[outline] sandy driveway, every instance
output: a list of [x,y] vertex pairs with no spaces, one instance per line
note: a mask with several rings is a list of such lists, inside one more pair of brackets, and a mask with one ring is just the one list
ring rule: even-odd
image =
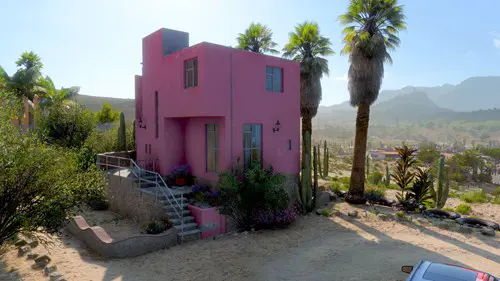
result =
[[[340,216],[329,218],[312,215],[300,218],[293,226],[286,230],[254,232],[245,234],[229,235],[217,240],[207,240],[193,242],[136,258],[123,260],[104,260],[91,253],[78,241],[69,236],[59,240],[50,248],[50,253],[59,270],[69,280],[103,281],[112,280],[130,281],[147,280],[303,280],[404,280],[405,274],[400,273],[400,266],[404,264],[414,264],[420,259],[429,259],[441,262],[448,262],[471,266],[500,276],[500,241],[498,237],[493,238],[447,231],[430,226],[424,228],[415,223],[383,222],[371,213],[360,212],[360,218],[354,219]],[[48,280],[42,274],[29,268],[30,263],[23,258],[18,258],[16,251],[10,251],[2,256],[4,271],[15,271],[10,274],[0,274],[0,280],[19,280],[20,275],[25,280]],[[344,213],[349,207],[341,203],[339,209]]]

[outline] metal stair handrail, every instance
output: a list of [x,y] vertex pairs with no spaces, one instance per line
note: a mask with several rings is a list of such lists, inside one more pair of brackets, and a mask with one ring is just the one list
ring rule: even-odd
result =
[[[159,188],[166,200],[174,210],[179,219],[182,221],[182,214],[178,212],[177,207],[182,210],[181,206],[162,177],[158,172],[146,170],[137,165],[137,164],[133,159],[129,158],[122,157],[116,156],[109,156],[105,154],[97,154],[97,164],[99,168],[101,164],[102,165],[106,165],[106,169],[108,166],[118,168],[127,168],[127,166],[116,165],[108,164],[108,158],[129,161],[128,167],[133,174],[142,181],[146,182],[153,183]],[[134,168],[139,170],[139,172],[143,172],[151,174],[155,176],[155,181],[151,181],[143,178],[134,171]],[[175,207],[169,198],[167,193],[165,192],[165,188],[168,192],[175,203]],[[100,162],[100,159],[103,155],[106,160],[105,163]],[[158,178],[161,180],[162,186]]]

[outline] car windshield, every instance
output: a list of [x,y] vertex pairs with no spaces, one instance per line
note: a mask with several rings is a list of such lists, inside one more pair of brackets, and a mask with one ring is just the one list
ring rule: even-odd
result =
[[425,280],[453,281],[475,281],[477,276],[476,272],[459,267],[452,266],[441,264],[431,264],[428,268],[423,276]]

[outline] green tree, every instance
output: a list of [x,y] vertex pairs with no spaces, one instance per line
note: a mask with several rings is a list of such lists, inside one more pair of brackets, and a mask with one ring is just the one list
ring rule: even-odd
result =
[[39,85],[45,89],[45,95],[41,98],[39,103],[42,108],[46,108],[53,105],[58,104],[66,103],[71,102],[73,98],[79,94],[80,88],[75,86],[68,88],[61,87],[61,89],[56,89],[55,85],[50,77],[46,76],[45,78],[40,79]]
[[420,144],[417,158],[421,161],[426,164],[431,165],[436,162],[439,158],[441,154],[436,148],[436,144],[431,142],[425,142],[421,144]]
[[0,101],[1,108],[0,115],[0,171],[0,204],[1,208],[0,225],[0,246],[8,239],[13,237],[20,232],[39,231],[40,228],[50,231],[58,230],[66,224],[67,218],[75,213],[76,209],[84,203],[99,198],[103,200],[106,180],[103,174],[95,169],[89,169],[85,172],[79,171],[75,163],[74,153],[69,150],[53,147],[39,141],[34,134],[25,134],[12,125],[10,121],[12,108],[7,104]]
[[53,106],[48,109],[47,113],[41,116],[38,128],[43,139],[50,144],[57,145],[68,148],[81,148],[94,129],[95,125],[92,113],[79,104],[75,103],[73,104]]
[[97,122],[102,124],[107,123],[111,123],[115,122],[119,119],[120,113],[119,111],[113,109],[110,103],[106,102],[101,105],[101,110],[97,113],[96,114],[96,118]]
[[366,151],[370,111],[370,107],[377,99],[382,82],[385,62],[392,63],[392,59],[388,51],[395,50],[401,40],[397,37],[398,31],[406,28],[405,17],[403,11],[403,6],[398,5],[398,0],[351,0],[347,12],[339,17],[341,24],[345,26],[343,31],[345,44],[342,50],[342,54],[348,54],[350,63],[348,74],[348,85],[351,105],[357,107],[356,127],[353,164],[352,168],[350,188],[346,200],[351,203],[365,203],[364,192],[364,158]]
[[253,52],[258,53],[266,53],[277,54],[280,52],[274,49],[277,45],[272,39],[273,34],[270,28],[265,25],[258,23],[251,23],[244,33],[240,33],[237,39],[238,44],[235,48]]
[[[294,31],[289,34],[289,41],[283,48],[284,53],[283,57],[292,59],[300,62],[300,82],[301,104],[302,128],[302,139],[304,140],[307,132],[312,135],[312,118],[316,116],[319,104],[322,98],[322,92],[320,80],[323,75],[329,75],[328,61],[323,57],[334,54],[331,48],[331,43],[329,39],[321,35],[319,27],[317,23],[307,21],[296,26]],[[305,159],[305,154],[312,155],[310,150],[306,151],[304,144],[302,147],[302,161]],[[302,162],[302,168],[304,168],[304,162]]]

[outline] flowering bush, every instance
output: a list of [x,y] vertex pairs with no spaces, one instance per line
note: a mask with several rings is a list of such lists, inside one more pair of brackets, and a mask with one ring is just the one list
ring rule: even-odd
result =
[[171,177],[175,179],[176,178],[186,178],[190,176],[191,174],[191,169],[189,165],[187,164],[185,165],[181,165],[175,166],[172,170],[170,174]]
[[259,163],[256,163],[249,168],[245,170],[234,168],[232,170],[221,173],[218,184],[220,190],[219,203],[219,209],[222,215],[226,215],[234,219],[239,228],[248,229],[255,227],[266,227],[283,226],[292,222],[295,218],[296,214],[289,206],[289,197],[282,185],[284,181],[283,175],[275,172],[271,167],[263,169]]
[[219,199],[220,192],[216,191],[211,191],[209,187],[205,187],[198,185],[194,185],[192,188],[192,202],[191,204],[201,207],[205,206],[210,207],[216,206]]
[[262,228],[266,228],[285,227],[292,223],[296,219],[298,212],[298,208],[294,205],[282,210],[256,210],[253,216],[258,227]]

